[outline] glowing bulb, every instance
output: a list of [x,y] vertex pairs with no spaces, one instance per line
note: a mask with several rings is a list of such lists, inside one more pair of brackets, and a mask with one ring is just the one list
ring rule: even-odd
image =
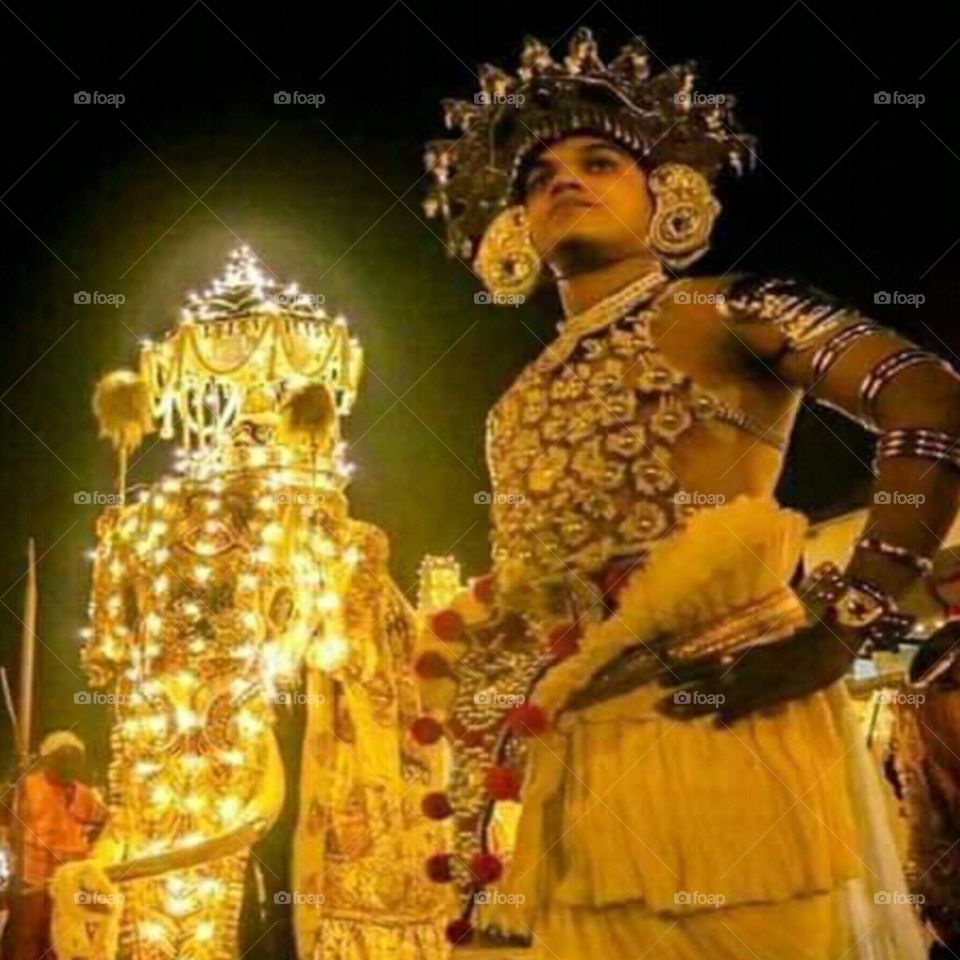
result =
[[219,894],[222,888],[222,884],[217,880],[213,878],[204,878],[199,882],[198,887],[200,894],[206,897],[213,897]]
[[343,637],[331,636],[318,641],[311,647],[310,654],[311,661],[319,670],[328,671],[336,669],[345,661],[349,653],[349,644]]
[[218,803],[218,810],[220,817],[223,821],[230,821],[236,819],[241,810],[241,802],[239,798],[235,796],[228,796],[221,799]]
[[165,806],[169,804],[172,798],[173,794],[169,787],[162,785],[154,788],[151,793],[151,803],[157,806]]
[[277,543],[281,541],[283,537],[283,528],[281,524],[273,522],[266,525],[262,532],[262,538],[264,542],[271,543]]
[[330,612],[336,610],[340,605],[340,599],[339,595],[331,591],[321,593],[316,602],[317,609],[326,612]]
[[155,921],[144,921],[139,924],[139,930],[140,936],[146,943],[159,943],[163,941],[164,937],[164,930],[162,925]]
[[189,710],[185,707],[177,707],[176,715],[177,719],[177,729],[182,730],[194,730],[200,726],[200,719],[193,710]]
[[182,917],[189,913],[191,909],[189,902],[185,899],[177,898],[168,898],[166,905],[166,912],[172,916]]
[[237,715],[237,724],[242,734],[249,736],[259,733],[263,727],[261,721],[248,712],[244,711]]
[[147,727],[150,732],[158,736],[165,735],[167,728],[167,720],[165,716],[161,715],[158,715],[148,718]]

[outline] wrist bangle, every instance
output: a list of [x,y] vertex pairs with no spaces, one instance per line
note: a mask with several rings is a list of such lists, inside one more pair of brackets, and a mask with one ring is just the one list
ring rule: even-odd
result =
[[861,383],[859,395],[863,417],[870,422],[875,422],[875,404],[883,389],[904,371],[912,367],[923,364],[933,364],[953,373],[953,369],[948,362],[937,355],[914,347],[909,347],[889,355],[878,362]]
[[901,457],[908,457],[944,462],[956,469],[960,469],[960,438],[942,431],[920,428],[889,430],[878,439],[873,465],[875,472],[884,460]]
[[801,584],[799,592],[804,601],[822,604],[831,614],[834,623],[861,636],[863,640],[861,655],[868,655],[876,650],[897,650],[901,640],[907,636],[912,628],[915,618],[899,611],[892,597],[869,580],[848,578],[832,563],[824,563],[817,568]]
[[855,549],[876,553],[909,567],[919,575],[925,577],[931,575],[933,568],[933,562],[931,558],[922,556],[907,548],[876,537],[864,536],[856,544]]

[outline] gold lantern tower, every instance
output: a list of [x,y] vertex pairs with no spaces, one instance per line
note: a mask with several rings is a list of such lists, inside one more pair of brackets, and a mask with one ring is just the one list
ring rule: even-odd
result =
[[[344,490],[350,477],[340,425],[354,403],[362,366],[362,349],[341,317],[331,317],[294,287],[275,284],[246,247],[233,254],[221,279],[186,301],[179,324],[160,342],[142,344],[138,371],[111,374],[98,385],[94,403],[103,435],[112,440],[120,458],[121,500],[98,519],[90,613],[82,659],[93,684],[109,692],[115,705],[110,774],[112,825],[93,861],[62,868],[55,880],[58,930],[78,956],[85,953],[75,934],[103,940],[86,954],[152,960],[235,960],[245,871],[251,847],[275,822],[284,801],[283,764],[273,730],[274,710],[306,676],[305,690],[323,690],[308,707],[308,731],[325,728],[333,691],[361,675],[381,680],[380,698],[393,704],[381,729],[370,730],[385,755],[402,751],[402,731],[418,704],[405,701],[400,672],[415,630],[415,615],[388,576],[383,531],[349,517]],[[297,890],[293,883],[324,876],[323,850],[298,850],[290,887],[303,957],[329,956],[317,904],[335,916],[337,905],[317,890]],[[156,429],[164,440],[178,438],[177,472],[139,490],[126,491],[127,463],[145,436]],[[75,907],[77,888],[86,891],[85,903],[113,901],[118,938],[91,913]],[[328,821],[337,811],[318,811],[312,784],[301,785],[301,806]],[[421,956],[431,956],[432,937],[420,929]],[[396,946],[381,934],[379,953],[397,955]],[[305,755],[304,769],[323,768],[323,758]],[[421,859],[408,840],[412,876]],[[390,657],[379,655],[389,633]],[[385,772],[412,767],[398,761]],[[375,610],[391,619],[388,631]]]

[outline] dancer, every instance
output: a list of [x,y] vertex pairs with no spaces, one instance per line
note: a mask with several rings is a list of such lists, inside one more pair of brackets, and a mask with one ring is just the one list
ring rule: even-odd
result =
[[[638,39],[605,64],[589,31],[580,29],[561,63],[536,39],[526,42],[517,76],[483,66],[478,97],[444,104],[459,139],[431,143],[426,160],[436,179],[426,211],[445,218],[451,252],[470,259],[493,301],[515,302],[552,275],[564,309],[556,338],[525,368],[489,413],[487,441],[491,485],[493,628],[520,613],[533,635],[563,637],[526,706],[526,726],[536,732],[533,709],[547,725],[531,741],[515,848],[494,897],[451,931],[463,943],[485,926],[529,937],[536,958],[775,960],[922,957],[922,946],[882,809],[879,783],[850,715],[842,680],[858,651],[896,646],[913,622],[896,602],[921,575],[956,514],[960,381],[949,365],[818,290],[793,281],[747,275],[682,277],[677,274],[705,251],[720,207],[713,186],[723,172],[748,168],[755,142],[737,129],[727,97],[701,94],[687,65],[652,73],[648,48]],[[820,567],[796,584],[807,521],[773,499],[790,430],[802,396],[838,407],[877,433],[875,502],[847,567]]]

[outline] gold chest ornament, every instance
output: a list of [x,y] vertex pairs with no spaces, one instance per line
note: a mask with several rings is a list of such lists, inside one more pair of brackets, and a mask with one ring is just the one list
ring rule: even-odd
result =
[[758,420],[697,385],[689,376],[666,361],[652,333],[652,324],[659,315],[665,277],[657,270],[587,312],[560,325],[560,335],[521,374],[490,411],[487,423],[487,456],[491,479],[492,557],[498,588],[506,598],[518,584],[575,582],[616,557],[640,555],[699,508],[679,488],[672,466],[673,450],[679,438],[701,421],[720,420],[760,436],[765,428]]

